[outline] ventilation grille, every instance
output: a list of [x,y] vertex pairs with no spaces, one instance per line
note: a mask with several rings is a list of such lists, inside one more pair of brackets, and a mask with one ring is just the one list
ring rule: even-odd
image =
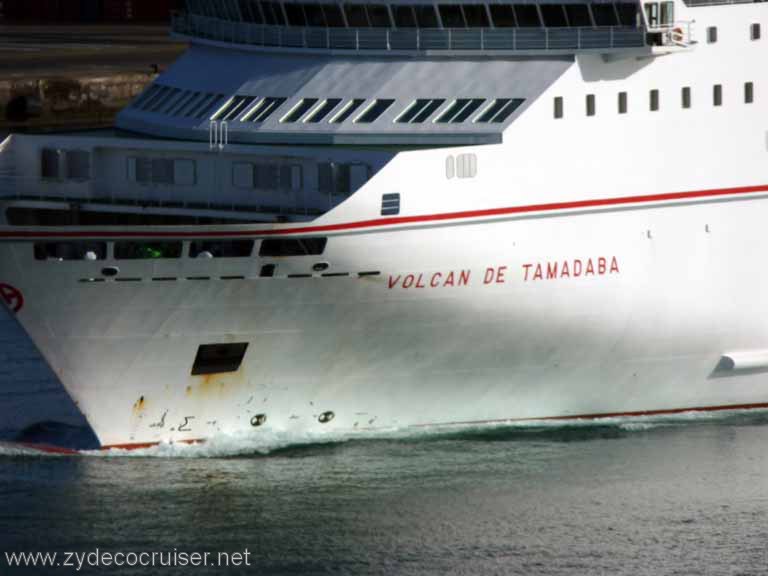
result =
[[400,193],[383,194],[382,197],[381,216],[399,215],[400,211]]

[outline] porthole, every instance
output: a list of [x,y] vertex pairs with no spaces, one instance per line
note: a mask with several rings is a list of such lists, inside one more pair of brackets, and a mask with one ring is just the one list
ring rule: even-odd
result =
[[263,425],[267,420],[267,418],[266,414],[261,413],[263,414],[258,414],[253,416],[250,421],[251,425],[254,427],[258,427]]
[[328,269],[330,265],[329,264],[328,262],[319,262],[315,264],[314,264],[312,268],[314,272],[322,272]]
[[334,412],[330,411],[326,411],[319,415],[318,420],[320,423],[324,424],[329,422],[333,420],[335,416]]
[[119,268],[115,267],[106,267],[101,270],[102,275],[108,277],[113,277],[119,274]]

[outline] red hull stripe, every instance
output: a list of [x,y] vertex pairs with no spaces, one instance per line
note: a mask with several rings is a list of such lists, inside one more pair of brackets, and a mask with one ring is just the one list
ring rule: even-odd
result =
[[[756,409],[768,409],[768,403],[753,403],[751,404],[742,404],[715,406],[707,406],[680,408],[639,411],[582,414],[574,415],[531,418],[466,421],[446,423],[417,425],[412,427],[445,426],[493,424],[519,422],[586,420],[597,420],[609,418],[654,416],[671,415],[692,412],[705,412],[751,410]],[[147,443],[125,444],[103,446],[102,450],[118,449],[127,450],[145,449],[160,445],[156,441]],[[202,439],[179,441],[185,444],[195,444],[204,443]]]
[[367,220],[334,224],[297,227],[287,227],[240,231],[213,231],[185,232],[161,231],[155,232],[143,231],[107,231],[103,230],[85,231],[32,231],[28,230],[12,231],[8,230],[0,232],[0,238],[31,238],[54,237],[60,238],[71,237],[169,237],[179,238],[263,236],[322,233],[399,225],[449,221],[473,218],[483,218],[532,213],[654,203],[666,201],[676,201],[752,194],[768,192],[768,185],[632,196],[550,203],[459,212],[371,219]]

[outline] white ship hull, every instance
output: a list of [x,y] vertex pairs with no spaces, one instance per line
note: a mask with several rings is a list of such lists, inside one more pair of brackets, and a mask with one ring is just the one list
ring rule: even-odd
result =
[[[164,78],[153,105],[131,107],[120,120],[128,129],[187,140],[52,138],[0,150],[8,164],[34,176],[16,186],[9,202],[71,202],[112,202],[110,210],[151,201],[163,206],[220,201],[233,206],[260,196],[264,204],[304,212],[304,221],[212,226],[60,227],[10,225],[0,228],[0,291],[106,446],[206,439],[214,435],[298,428],[308,432],[727,408],[768,406],[768,274],[759,257],[768,250],[768,166],[766,162],[764,46],[754,28],[765,15],[765,3],[692,8],[676,1],[676,14],[695,23],[702,40],[694,43],[686,27],[685,42],[620,53],[509,57],[493,53],[475,58],[459,50],[450,60],[419,53],[416,58],[388,54],[386,67],[375,56],[291,53],[254,68],[255,55],[204,40]],[[209,91],[207,78],[192,72],[202,61],[244,106],[261,106],[256,96],[285,94],[290,104],[264,124],[232,119],[228,134],[213,126],[211,146],[193,140],[207,137],[209,116],[159,114],[163,98],[193,99]],[[486,122],[402,124],[395,120],[412,102],[437,95],[448,108],[456,98],[520,98],[526,102],[503,125]],[[392,98],[386,113],[373,123],[286,123],[279,119],[304,97]],[[74,239],[110,242],[109,256],[99,261],[34,260],[32,243]],[[41,179],[40,159],[45,147],[90,153],[91,181]],[[111,245],[122,238],[162,238],[185,240],[183,256],[162,260],[114,260]],[[247,343],[241,366],[234,372],[191,375],[200,345]],[[192,259],[188,242],[205,238],[254,238],[254,255],[244,258]],[[345,198],[321,193],[320,165],[366,166],[369,178]],[[258,247],[263,238],[327,237],[323,256],[259,257]],[[289,172],[283,191],[242,184],[243,164],[251,161]],[[160,182],[151,181],[152,166],[178,157],[184,160],[174,187],[175,168],[165,168]],[[262,278],[263,265],[277,265],[275,277]],[[398,193],[397,216],[383,208]],[[309,136],[318,148],[294,145]],[[400,146],[369,148],[393,140]],[[88,175],[82,161],[73,171]]]
[[[61,274],[39,275],[11,268],[6,263],[24,261],[29,244],[5,244],[2,273],[24,294],[25,304],[17,315],[76,401],[105,446],[204,439],[213,435],[286,429],[355,431],[361,429],[760,405],[768,403],[768,375],[757,368],[717,372],[723,354],[768,351],[768,301],[763,290],[766,274],[749,256],[768,248],[763,229],[766,201],[741,194],[736,201],[591,212],[568,216],[521,217],[484,224],[450,225],[332,237],[326,257],[335,270],[352,271],[352,277],[266,278],[152,281],[152,276],[168,276],[151,262],[139,282],[77,282],[85,267],[60,266]],[[197,346],[210,342],[249,342],[241,369],[229,374],[190,376]],[[251,426],[254,415],[268,416],[262,427]],[[378,270],[381,275],[358,278],[356,272]],[[318,421],[324,412],[334,413],[331,422]]]

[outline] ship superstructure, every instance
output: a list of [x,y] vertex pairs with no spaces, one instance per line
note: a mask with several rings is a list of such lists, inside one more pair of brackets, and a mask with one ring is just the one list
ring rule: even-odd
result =
[[764,273],[751,256],[762,248],[768,179],[763,66],[764,3],[642,2],[448,2],[332,3],[189,0],[186,11],[173,17],[173,32],[191,43],[187,53],[120,114],[114,134],[11,136],[0,147],[0,293],[86,416],[104,446],[133,446],[268,429],[322,431],[764,406],[768,404],[768,337]]

